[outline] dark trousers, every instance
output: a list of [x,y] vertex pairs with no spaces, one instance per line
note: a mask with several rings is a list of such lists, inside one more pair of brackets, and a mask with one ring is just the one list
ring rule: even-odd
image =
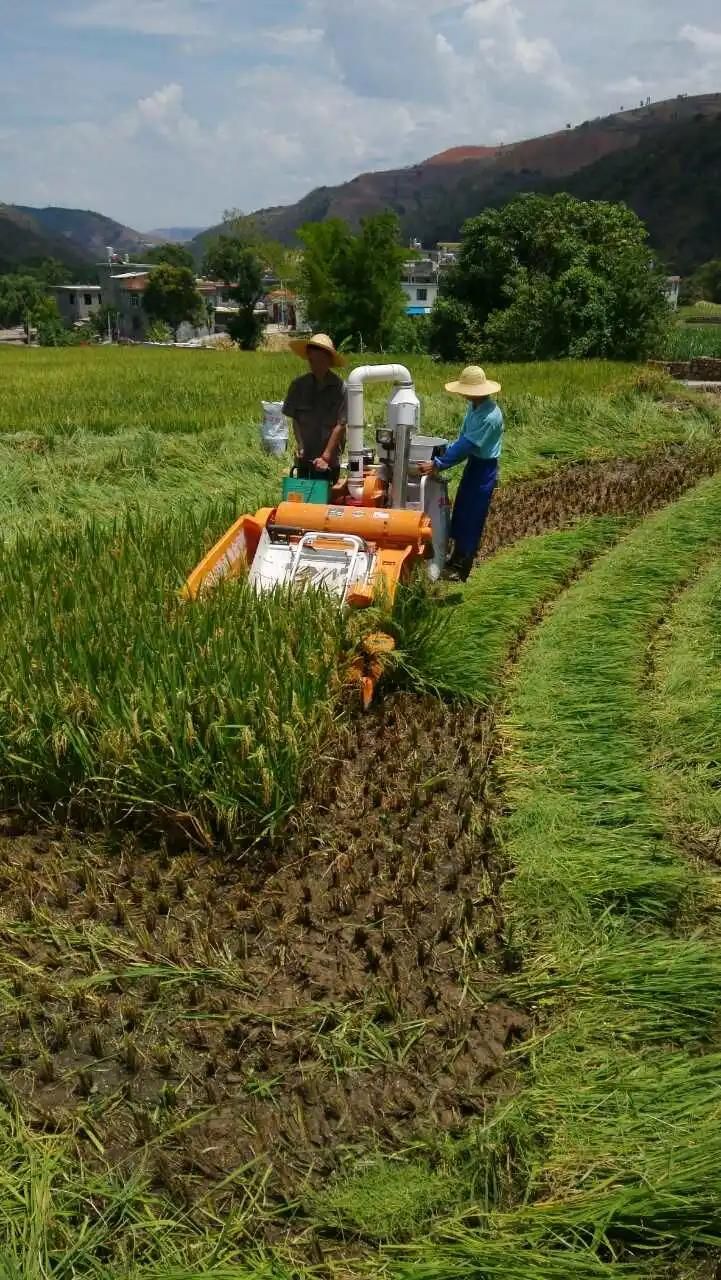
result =
[[294,465],[294,470],[298,478],[309,480],[327,480],[332,485],[336,484],[340,475],[340,467],[331,467],[324,471],[314,468],[313,464],[299,459]]
[[454,560],[472,561],[479,548],[498,476],[498,459],[479,459],[471,457],[467,461],[454,504],[451,523],[451,536],[454,542]]

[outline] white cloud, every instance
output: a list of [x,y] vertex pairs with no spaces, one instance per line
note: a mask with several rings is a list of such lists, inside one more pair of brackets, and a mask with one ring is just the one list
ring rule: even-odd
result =
[[636,76],[629,76],[622,80],[608,83],[605,87],[606,91],[623,97],[635,99],[638,95],[646,92],[646,85]]
[[95,0],[86,6],[72,10],[58,19],[62,24],[72,27],[123,30],[143,35],[183,37],[194,37],[208,35],[212,32],[206,5],[195,0]]
[[502,59],[504,64],[508,61],[524,74],[542,80],[550,90],[563,95],[572,95],[573,88],[556,45],[547,35],[531,36],[527,34],[525,15],[512,0],[476,0],[465,11],[465,22],[475,34],[475,46],[487,63],[493,63],[494,58]]
[[681,39],[691,43],[699,54],[716,58],[721,54],[721,32],[707,29],[691,24],[685,24],[680,31]]
[[[3,177],[0,199],[96,207],[136,226],[215,220],[225,206],[253,207],[295,200],[313,187],[344,181],[365,170],[406,165],[454,145],[487,144],[534,136],[636,101],[720,89],[718,0],[694,0],[692,23],[687,0],[658,0],[586,0],[581,21],[577,0],[365,0],[360,11],[355,0],[44,0],[17,7],[0,48],[1,152]],[[47,14],[42,50],[34,39],[39,8]],[[27,84],[43,84],[44,94],[26,95]]]
[[514,52],[517,63],[527,74],[536,75],[542,74],[558,62],[558,53],[552,43],[544,37],[531,40],[519,34],[514,47]]
[[159,89],[149,96],[139,100],[136,106],[135,114],[139,127],[147,127],[168,142],[196,147],[204,145],[204,134],[198,121],[184,110],[183,88],[178,83],[171,83]]
[[265,29],[253,37],[260,45],[265,41],[269,44],[287,48],[300,48],[311,45],[318,45],[322,41],[324,34],[323,29],[319,27],[283,27]]

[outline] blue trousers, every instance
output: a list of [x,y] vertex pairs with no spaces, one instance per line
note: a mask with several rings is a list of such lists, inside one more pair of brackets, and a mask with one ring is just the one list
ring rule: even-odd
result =
[[458,558],[471,558],[475,556],[481,541],[493,494],[498,478],[498,459],[480,459],[472,457],[467,461],[454,504],[451,525],[451,536],[454,541],[454,555]]

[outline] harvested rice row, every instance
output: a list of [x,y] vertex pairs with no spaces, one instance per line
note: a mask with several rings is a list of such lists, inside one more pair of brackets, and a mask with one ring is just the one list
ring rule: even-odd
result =
[[599,920],[624,914],[656,922],[671,921],[700,885],[668,840],[649,775],[647,752],[647,720],[642,692],[648,643],[675,592],[692,576],[699,562],[721,543],[721,478],[714,476],[637,528],[569,591],[537,634],[514,678],[506,736],[510,748],[507,772],[508,797],[513,810],[503,834],[518,871],[510,893],[511,905],[538,940],[547,935],[557,941],[561,921],[577,938],[579,929],[591,938]]
[[539,610],[597,555],[614,543],[624,528],[623,521],[608,517],[581,521],[570,529],[527,537],[477,567],[463,591],[430,602],[426,592],[401,594],[395,612],[400,646],[399,661],[407,681],[414,688],[433,688],[451,696],[487,703],[496,698],[500,676],[515,643]]
[[721,860],[721,758],[718,747],[721,740],[721,567],[716,560],[677,599],[660,634],[654,657],[654,669],[649,691],[652,699],[654,754],[657,781],[669,826],[692,852],[716,862]]
[[511,1280],[522,1275],[658,1275],[661,1264],[689,1264],[695,1246],[721,1246],[721,1090],[718,1053],[700,1051],[713,1046],[721,1008],[721,948],[703,936],[684,937],[676,928],[712,893],[706,879],[670,843],[650,768],[648,744],[654,720],[646,695],[648,645],[674,594],[721,541],[721,479],[716,476],[632,532],[568,591],[536,633],[514,675],[506,733],[506,772],[512,809],[501,830],[517,876],[507,887],[507,909],[528,968],[502,985],[505,992],[536,1003],[540,1022],[536,1037],[520,1050],[531,1066],[528,1086],[469,1139],[466,1150],[467,1207],[438,1221],[426,1241],[409,1248],[410,1261],[396,1269],[405,1278],[481,1274]]

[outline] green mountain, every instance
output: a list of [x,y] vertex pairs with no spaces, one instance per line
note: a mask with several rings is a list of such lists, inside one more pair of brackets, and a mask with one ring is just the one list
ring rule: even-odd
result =
[[73,270],[81,270],[84,262],[83,255],[67,242],[49,233],[32,217],[13,206],[0,204],[0,274],[15,271],[24,266],[37,266],[49,258],[57,259]]
[[71,250],[85,260],[94,262],[106,260],[106,246],[111,246],[119,253],[137,254],[154,242],[154,238],[143,234],[95,211],[56,207],[36,208],[25,206],[17,206],[20,212],[28,216],[48,235],[68,245]]
[[563,188],[582,199],[601,199],[625,202],[641,216],[648,226],[651,239],[669,269],[685,276],[707,260],[721,257],[721,115],[713,119],[703,118],[671,127],[655,138],[649,138],[629,151],[608,157],[572,176]]

